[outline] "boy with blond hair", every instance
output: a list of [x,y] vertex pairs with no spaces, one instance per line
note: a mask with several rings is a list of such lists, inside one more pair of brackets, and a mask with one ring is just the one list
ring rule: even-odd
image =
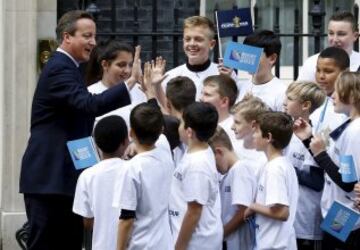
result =
[[236,75],[234,72],[227,69],[221,65],[211,62],[209,57],[211,52],[215,47],[216,41],[214,38],[216,33],[215,27],[213,23],[209,18],[201,16],[192,16],[184,19],[183,32],[183,49],[187,58],[187,62],[167,72],[167,77],[162,84],[165,90],[169,80],[178,76],[187,76],[196,84],[196,100],[200,99],[203,81],[207,76],[223,74],[229,74],[234,79],[236,79]]
[[247,95],[244,99],[237,103],[234,109],[234,123],[232,126],[232,130],[234,131],[236,139],[244,141],[241,150],[241,155],[246,159],[251,161],[257,174],[259,170],[266,162],[266,157],[264,153],[256,151],[254,147],[252,136],[257,116],[264,112],[269,111],[269,107],[259,98],[251,95]]
[[257,183],[254,169],[248,161],[244,160],[239,160],[233,148],[229,137],[225,131],[219,125],[216,131],[209,141],[209,143],[215,155],[217,169],[220,174],[224,175],[220,182],[221,213],[224,230],[223,249],[232,250],[238,249],[241,244],[241,249],[252,250],[255,236],[254,231],[249,221],[244,221],[244,211],[254,201]]
[[[294,224],[297,241],[298,250],[307,249],[319,249],[321,246],[322,233],[320,228],[321,218],[320,200],[324,183],[324,173],[322,169],[318,167],[311,155],[300,139],[293,135],[289,144],[285,151],[285,155],[295,168],[299,183],[299,196],[298,207],[296,213],[295,224]],[[295,120],[301,118],[308,122],[311,113],[322,105],[326,97],[325,92],[316,84],[312,82],[298,81],[290,84],[286,92],[286,97],[284,103],[284,111],[288,114]]]

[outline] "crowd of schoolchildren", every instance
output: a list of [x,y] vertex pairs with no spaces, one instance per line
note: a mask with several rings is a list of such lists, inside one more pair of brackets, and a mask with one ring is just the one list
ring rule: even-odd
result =
[[[215,45],[213,23],[205,17],[195,16],[185,19],[183,40],[187,63],[165,73],[165,61],[160,57],[144,64],[143,80],[131,90],[132,104],[98,118],[94,130],[94,138],[102,160],[94,166],[83,171],[78,180],[73,207],[74,212],[84,217],[84,227],[93,230],[92,249],[178,249],[210,250],[259,249],[360,249],[360,222],[357,222],[345,243],[320,229],[320,224],[334,201],[340,201],[350,207],[360,209],[360,184],[342,182],[340,156],[352,156],[357,171],[360,175],[360,76],[356,71],[360,64],[360,53],[351,50],[359,32],[353,14],[339,11],[331,17],[328,26],[328,39],[329,47],[305,61],[297,81],[287,85],[272,74],[272,69],[280,55],[281,45],[279,37],[271,31],[265,30],[256,31],[245,38],[244,44],[264,48],[258,70],[247,83],[239,81],[234,71],[210,61],[209,56]],[[98,47],[94,52],[88,78],[90,92],[97,94],[130,77],[134,58],[139,58],[140,50],[116,40]]]

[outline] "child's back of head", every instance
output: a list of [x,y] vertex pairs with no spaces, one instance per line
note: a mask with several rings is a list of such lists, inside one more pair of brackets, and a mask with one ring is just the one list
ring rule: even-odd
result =
[[190,128],[195,132],[197,140],[201,142],[207,142],[214,133],[216,129],[218,122],[218,114],[216,109],[213,105],[208,103],[194,102],[184,109],[183,115],[184,127],[185,129]]
[[326,94],[317,84],[313,82],[301,81],[295,81],[290,84],[287,89],[286,92],[287,99],[293,101],[297,101],[301,104],[308,102],[310,103],[309,114],[310,114],[315,110],[322,105],[325,100],[326,96]]
[[[356,72],[347,72],[345,71],[340,74],[335,83],[336,95],[340,102],[344,104],[353,106],[356,112],[356,113],[360,114],[360,73]],[[335,105],[335,112],[337,108]],[[350,115],[352,114],[347,114]]]
[[281,112],[276,112],[271,111],[260,114],[257,118],[257,123],[261,131],[263,138],[269,138],[271,133],[271,144],[275,149],[280,150],[284,149],[289,143],[291,139],[293,132],[293,122],[292,118],[288,114]]
[[207,86],[215,87],[221,98],[228,98],[228,102],[229,104],[228,109],[230,110],[233,105],[235,104],[238,94],[238,89],[236,83],[230,76],[221,74],[219,75],[213,75],[206,78],[203,83],[204,87]]
[[[123,118],[119,116],[115,115],[111,115],[101,119],[96,125],[94,129],[94,136],[95,142],[98,148],[104,153],[108,154],[112,154],[116,152],[119,148],[122,145],[126,146],[128,141],[128,132],[126,124]],[[121,154],[124,152],[118,152]],[[122,155],[118,155],[119,158]]]
[[134,133],[139,144],[144,145],[151,146],[155,144],[161,133],[163,129],[164,123],[163,116],[159,108],[151,104],[147,103],[141,103],[134,108],[131,112],[130,117],[130,126],[133,133]]
[[279,59],[281,48],[281,43],[279,38],[273,31],[267,30],[257,30],[252,33],[245,38],[243,43],[247,45],[263,48],[265,53],[266,57],[268,57],[274,54],[276,54]]
[[196,88],[194,83],[190,78],[181,76],[179,76],[170,80],[167,85],[166,90],[166,96],[168,101],[171,105],[176,111],[181,112],[189,105],[194,102],[195,102],[196,92]]

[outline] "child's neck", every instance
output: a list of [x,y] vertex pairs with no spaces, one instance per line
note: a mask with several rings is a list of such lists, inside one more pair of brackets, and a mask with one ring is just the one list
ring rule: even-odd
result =
[[234,166],[234,165],[239,159],[235,153],[234,151],[228,151],[225,156],[229,165],[229,169]]
[[134,142],[136,146],[136,149],[137,153],[141,153],[153,150],[155,147],[154,143],[153,145],[149,145],[141,144],[135,140]]
[[227,119],[230,115],[230,112],[229,114],[228,110],[224,111],[219,111],[218,114],[219,116],[218,123],[220,123]]
[[108,88],[110,88],[115,85],[111,83],[110,82],[108,79],[108,77],[104,76],[103,75],[102,81],[101,79],[102,84],[106,86]]
[[352,107],[350,111],[350,115],[349,116],[351,120],[354,120],[360,117],[360,113],[354,108],[356,107]]
[[269,73],[265,74],[254,74],[252,78],[252,81],[254,85],[259,85],[267,83],[271,81],[274,77],[270,71]]
[[120,158],[122,157],[116,154],[110,154],[102,152],[101,153],[101,160],[105,160],[113,158]]
[[209,146],[207,142],[203,142],[198,140],[190,140],[188,143],[188,153],[192,153],[203,150],[207,149]]
[[268,160],[269,161],[270,161],[278,157],[281,157],[282,155],[282,150],[277,149],[272,146],[273,145],[268,145],[266,150],[265,151],[266,156]]

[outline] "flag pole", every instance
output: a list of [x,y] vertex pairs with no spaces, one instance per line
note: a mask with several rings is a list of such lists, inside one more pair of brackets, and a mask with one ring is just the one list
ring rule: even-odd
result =
[[223,58],[222,51],[222,47],[220,35],[220,28],[218,22],[218,14],[216,10],[215,12],[215,16],[217,28],[217,36],[218,40],[219,56],[221,58]]

